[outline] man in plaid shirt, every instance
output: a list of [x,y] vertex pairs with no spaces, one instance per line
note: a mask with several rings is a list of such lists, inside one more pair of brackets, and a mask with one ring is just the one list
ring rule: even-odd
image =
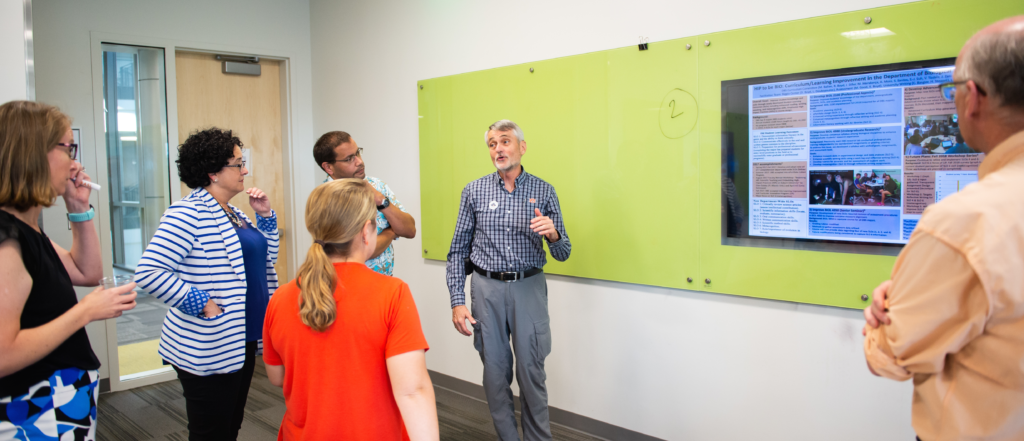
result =
[[[453,324],[460,333],[474,337],[474,345],[484,364],[483,385],[496,431],[502,441],[519,440],[511,390],[513,354],[509,347],[509,335],[514,349],[515,371],[520,387],[524,439],[530,440],[551,440],[544,362],[551,349],[546,280],[542,269],[547,260],[542,244],[547,241],[552,257],[563,262],[570,256],[571,245],[565,230],[557,196],[551,184],[525,172],[520,159],[527,150],[522,131],[513,121],[501,120],[491,125],[484,136],[497,171],[467,184],[462,193],[456,229],[447,258],[446,276],[451,298]],[[472,313],[465,305],[465,280],[469,272],[476,273],[471,280]]]

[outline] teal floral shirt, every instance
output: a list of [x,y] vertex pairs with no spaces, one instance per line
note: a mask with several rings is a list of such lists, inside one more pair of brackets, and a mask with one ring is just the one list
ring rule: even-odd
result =
[[[385,251],[375,258],[369,260],[365,263],[369,268],[381,274],[393,276],[394,256],[393,242]],[[383,194],[390,202],[403,212],[407,212],[394,193],[386,183],[374,177],[366,177],[365,180],[372,185],[375,189]],[[382,212],[377,212],[376,216],[377,230],[378,234],[391,226]],[[333,180],[329,175],[324,182]],[[396,237],[395,242],[400,238]]]

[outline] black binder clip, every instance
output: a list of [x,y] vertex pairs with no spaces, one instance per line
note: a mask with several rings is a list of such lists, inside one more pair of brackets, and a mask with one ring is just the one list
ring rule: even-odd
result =
[[643,36],[639,37],[640,42],[638,45],[639,50],[642,51],[648,50],[648,45],[649,39]]

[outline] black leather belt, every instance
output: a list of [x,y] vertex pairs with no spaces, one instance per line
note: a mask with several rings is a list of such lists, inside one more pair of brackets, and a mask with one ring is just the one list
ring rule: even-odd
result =
[[510,282],[521,280],[543,272],[543,270],[539,268],[532,268],[528,270],[520,272],[492,272],[484,270],[473,264],[473,270],[477,273],[496,280]]

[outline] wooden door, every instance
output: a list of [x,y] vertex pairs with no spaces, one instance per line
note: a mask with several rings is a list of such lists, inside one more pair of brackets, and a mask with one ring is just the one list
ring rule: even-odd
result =
[[[282,108],[280,87],[281,62],[261,59],[262,73],[259,77],[222,73],[222,62],[215,59],[214,55],[205,53],[176,52],[176,69],[179,142],[184,142],[192,131],[213,126],[232,130],[244,145],[244,149],[251,149],[250,176],[245,177],[245,186],[261,188],[269,197],[271,204],[277,214],[281,238],[278,261],[275,267],[282,285],[290,280],[285,230],[290,226],[284,199],[285,194],[282,143]],[[255,215],[244,192],[231,199],[231,204],[241,209],[253,220]],[[182,184],[182,196],[192,191]],[[176,159],[176,151],[170,155]]]

